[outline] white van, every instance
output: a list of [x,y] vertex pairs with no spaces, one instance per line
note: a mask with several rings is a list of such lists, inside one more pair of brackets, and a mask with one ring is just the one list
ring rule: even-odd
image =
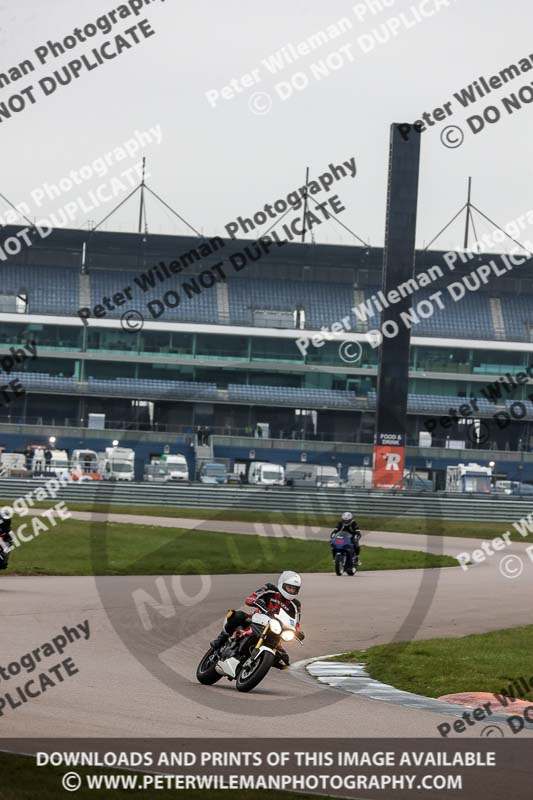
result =
[[341,485],[339,473],[337,467],[329,466],[317,466],[316,483],[317,487],[326,488],[337,488]]
[[223,484],[227,483],[227,477],[226,468],[223,463],[211,462],[206,462],[201,465],[199,473],[199,479],[201,483],[213,485],[216,484]]
[[92,480],[101,480],[101,475],[98,464],[98,456],[96,451],[87,449],[78,449],[72,451],[71,468],[71,476],[73,480],[85,481]]
[[373,485],[373,473],[371,467],[359,466],[351,466],[348,468],[346,485],[351,488],[366,488],[371,489]]
[[186,458],[180,454],[163,454],[159,460],[162,464],[167,466],[167,481],[189,482],[189,472]]
[[51,450],[52,457],[50,463],[50,471],[54,473],[58,477],[69,474],[69,461],[67,451],[63,450]]
[[268,486],[268,485],[275,486],[273,485],[281,486],[285,484],[285,471],[283,466],[266,462],[251,462],[249,467],[248,476],[248,480],[249,484]]
[[135,452],[130,448],[125,448],[116,446],[107,448],[102,456],[100,463],[100,471],[104,480],[130,481],[134,481],[134,466]]
[[294,487],[311,486],[325,488],[331,487],[336,488],[340,486],[340,477],[337,468],[332,466],[324,466],[302,462],[292,462],[287,464],[286,471],[286,478]]

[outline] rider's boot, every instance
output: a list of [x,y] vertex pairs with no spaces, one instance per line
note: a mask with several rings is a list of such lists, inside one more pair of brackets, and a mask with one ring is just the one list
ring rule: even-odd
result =
[[214,640],[210,642],[211,649],[217,650],[221,648],[222,646],[226,644],[229,639],[229,635],[226,630],[225,625],[222,630],[219,634]]
[[[235,626],[234,626],[232,630],[228,630],[226,621],[219,635],[211,643],[210,641],[210,645],[214,650],[221,648],[228,641]],[[235,610],[229,610],[226,616],[226,620],[228,620],[235,615]]]

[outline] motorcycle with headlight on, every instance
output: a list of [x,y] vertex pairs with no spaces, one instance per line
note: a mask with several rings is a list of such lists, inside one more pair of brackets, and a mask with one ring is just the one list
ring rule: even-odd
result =
[[286,669],[288,665],[288,658],[282,645],[296,640],[301,644],[305,637],[302,631],[296,630],[296,620],[281,608],[278,612],[256,611],[252,616],[247,628],[238,628],[232,635],[227,643],[217,650],[210,648],[199,663],[196,674],[197,679],[201,684],[212,685],[225,676],[231,681],[235,680],[236,689],[241,692],[248,692],[255,688],[265,677],[271,668]]

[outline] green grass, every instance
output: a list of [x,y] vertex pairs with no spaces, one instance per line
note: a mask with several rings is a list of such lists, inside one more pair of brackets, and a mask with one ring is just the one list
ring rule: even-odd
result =
[[[68,508],[73,511],[79,511],[156,516],[171,518],[184,518],[226,521],[256,522],[327,527],[334,528],[344,507],[340,508],[339,515],[259,511],[199,509],[195,508],[178,508],[170,507],[99,504],[68,502]],[[512,539],[518,541],[533,542],[533,534],[523,537],[515,531],[511,522],[469,521],[458,521],[442,519],[431,519],[391,516],[387,517],[358,515],[355,508],[354,512],[362,530],[376,530],[388,532],[440,535],[489,539],[500,535],[508,530],[512,533]],[[35,503],[37,507],[49,508],[50,502]],[[524,514],[529,513],[531,507],[525,503]],[[0,505],[9,505],[9,500],[0,500]]]
[[[95,523],[69,519],[13,550],[8,572],[23,575],[94,575],[267,573],[280,571],[296,564],[299,572],[333,572],[333,565],[327,541],[308,541],[289,538],[254,536],[113,523]],[[363,570],[378,570],[457,566],[456,559],[415,551],[380,548],[363,548]],[[17,529],[17,519],[12,528]]]
[[[117,800],[159,800],[163,797],[175,800],[217,800],[224,797],[233,800],[257,800],[259,793],[251,791],[237,791],[231,792],[217,791],[139,790],[90,790],[83,788],[74,793],[63,790],[61,780],[64,774],[73,770],[68,767],[37,767],[33,758],[25,756],[16,756],[0,753],[0,800],[55,800],[62,798],[75,797],[80,800],[108,800],[112,797]],[[262,791],[259,796],[264,800],[316,800],[316,795],[312,798],[308,795]],[[125,771],[121,773],[115,770],[97,770],[78,768],[74,770],[82,776],[89,774],[133,774]]]
[[[364,651],[356,651],[331,659],[335,661],[362,662],[366,664],[371,677],[404,690],[431,697],[437,697],[448,694],[474,691],[498,693],[514,679],[522,677],[528,681],[533,674],[533,625],[456,638],[434,639],[376,646]],[[533,702],[533,690],[519,696]]]

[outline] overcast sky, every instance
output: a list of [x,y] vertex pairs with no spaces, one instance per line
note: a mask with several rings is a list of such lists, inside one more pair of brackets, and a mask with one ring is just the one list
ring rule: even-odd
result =
[[[259,2],[180,0],[155,0],[137,17],[120,20],[109,34],[101,34],[41,66],[33,51],[51,39],[57,41],[121,4],[117,2],[69,0],[13,0],[0,6],[1,73],[30,58],[36,71],[0,89],[0,104],[32,84],[36,103],[0,123],[2,162],[0,190],[14,202],[31,201],[30,193],[44,182],[53,183],[122,144],[136,131],[161,126],[163,143],[146,147],[150,186],[204,234],[224,233],[224,225],[238,215],[249,215],[303,184],[308,164],[313,178],[326,170],[328,164],[356,157],[358,177],[340,181],[336,190],[346,209],[339,218],[349,227],[376,246],[383,244],[389,128],[391,122],[411,121],[449,101],[454,115],[423,133],[417,245],[425,245],[465,202],[467,178],[473,176],[473,202],[502,225],[533,209],[531,179],[533,103],[510,115],[500,100],[533,81],[533,69],[465,109],[452,96],[480,76],[488,78],[533,53],[531,0],[514,0],[507,6],[496,0],[458,0],[415,23],[422,0],[382,0],[382,11],[362,18],[364,2],[304,0]],[[46,98],[37,82],[145,17],[157,33],[90,72],[84,69],[79,78]],[[350,19],[351,28],[273,76],[262,61],[289,43],[295,47],[344,18]],[[136,159],[119,163],[105,179],[96,177],[38,210],[33,205],[31,217],[55,210],[130,166]],[[153,200],[148,199],[148,223],[151,233],[187,233],[187,229]],[[228,100],[219,99],[214,109],[205,95],[255,70],[260,81]],[[465,120],[473,114],[480,114],[488,104],[501,109],[501,119],[474,136]],[[348,244],[355,240],[331,221],[315,229],[315,241]],[[111,230],[136,230],[138,208],[132,203],[105,226]],[[450,123],[464,130],[464,144],[454,149],[443,147],[440,136]],[[329,63],[342,66],[320,81],[313,77],[312,65],[345,47]],[[294,73],[304,73],[309,85],[283,101],[280,97]],[[72,227],[86,227],[88,218],[100,220],[114,205],[108,202],[92,213],[79,212]],[[441,248],[455,247],[462,239],[462,223],[458,223],[437,242]],[[409,28],[400,20],[397,35],[385,44],[375,38],[385,36],[383,25],[394,26],[402,11]],[[440,0],[425,0],[424,10],[434,10]],[[478,233],[487,232],[490,226],[479,223]],[[533,238],[530,227],[519,238]]]

